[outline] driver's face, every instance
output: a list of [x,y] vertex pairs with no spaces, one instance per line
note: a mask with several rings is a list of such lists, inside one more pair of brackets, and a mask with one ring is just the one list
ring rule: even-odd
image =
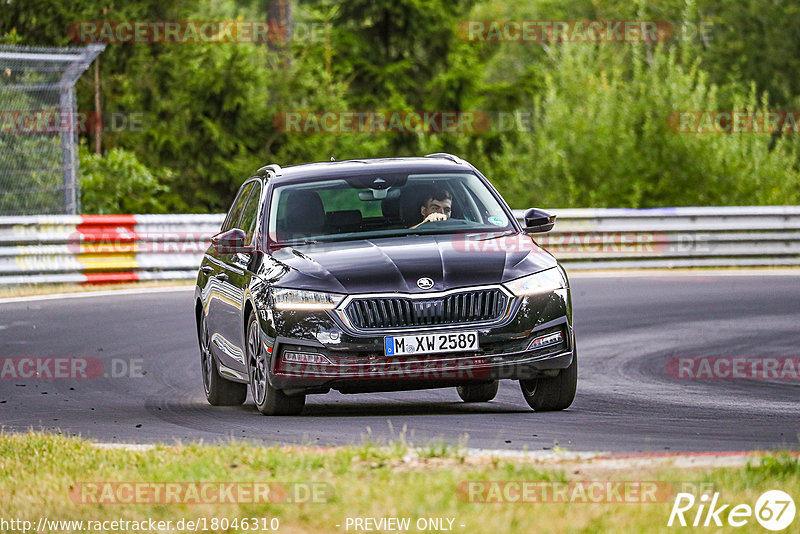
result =
[[423,217],[426,217],[432,213],[441,213],[448,219],[451,215],[452,200],[450,199],[440,200],[430,199],[426,205],[421,207],[421,212]]

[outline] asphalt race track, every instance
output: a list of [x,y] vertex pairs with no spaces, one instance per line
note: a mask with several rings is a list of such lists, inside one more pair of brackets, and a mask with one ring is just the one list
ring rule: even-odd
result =
[[45,429],[107,442],[223,442],[232,437],[264,442],[318,445],[360,443],[367,437],[384,441],[402,435],[416,445],[442,440],[477,448],[547,450],[558,446],[567,450],[629,452],[731,451],[798,447],[800,430],[800,379],[675,379],[667,373],[667,361],[679,357],[798,357],[800,352],[800,272],[788,273],[716,274],[712,273],[593,276],[573,276],[572,283],[580,366],[578,395],[571,409],[558,413],[534,413],[527,408],[516,382],[502,381],[498,397],[489,404],[463,404],[453,389],[381,394],[309,396],[303,416],[282,418],[260,416],[250,401],[242,407],[216,408],[207,404],[202,391],[199,358],[192,316],[192,292],[188,289],[151,293],[0,303],[0,357],[88,357],[103,360],[100,376],[94,379],[0,379],[0,425],[6,432]]

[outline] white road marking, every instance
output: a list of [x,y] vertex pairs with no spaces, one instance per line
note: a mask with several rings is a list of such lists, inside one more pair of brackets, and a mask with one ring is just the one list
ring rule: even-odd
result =
[[102,449],[120,450],[137,451],[147,451],[156,449],[156,446],[151,444],[141,444],[119,443],[104,443],[91,443],[91,445],[97,448]]
[[92,291],[58,294],[38,295],[18,297],[0,298],[0,304],[23,302],[29,302],[53,300],[76,298],[105,297],[108,296],[129,295],[172,292],[187,291],[195,288],[194,284],[184,286],[154,287],[96,291]]

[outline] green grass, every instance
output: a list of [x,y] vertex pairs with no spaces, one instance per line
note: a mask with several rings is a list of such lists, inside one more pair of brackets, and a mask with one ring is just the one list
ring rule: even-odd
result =
[[[419,517],[454,518],[453,532],[521,533],[544,532],[675,532],[666,525],[672,501],[644,504],[570,503],[468,503],[456,489],[463,481],[495,481],[562,482],[596,480],[615,481],[690,481],[714,487],[723,502],[753,504],[762,492],[776,488],[787,492],[800,502],[800,460],[788,453],[758,457],[742,468],[697,468],[680,470],[668,464],[643,468],[610,469],[601,462],[494,458],[478,458],[466,455],[463,448],[441,444],[415,449],[402,440],[384,446],[370,441],[358,446],[328,448],[306,447],[262,447],[239,442],[218,446],[195,444],[156,447],[148,450],[101,449],[86,441],[42,433],[0,434],[0,518],[38,521],[39,516],[61,520],[163,520],[262,517],[279,519],[281,532],[345,532],[346,517],[411,517],[412,528]],[[293,491],[297,484],[315,483],[317,502],[271,502],[224,504],[76,504],[70,494],[79,494],[88,484],[108,482],[203,482],[274,483]],[[754,520],[735,532],[765,532]],[[229,528],[230,533],[248,531],[240,528]]]

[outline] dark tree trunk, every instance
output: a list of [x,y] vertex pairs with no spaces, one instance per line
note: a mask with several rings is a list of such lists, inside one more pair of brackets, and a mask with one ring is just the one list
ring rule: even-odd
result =
[[95,112],[94,123],[95,129],[94,133],[95,141],[95,153],[99,155],[102,153],[102,131],[104,123],[102,119],[101,110],[100,81],[100,59],[98,56],[95,60],[94,83],[94,96]]
[[270,51],[279,53],[284,52],[288,47],[291,41],[293,30],[293,24],[290,0],[267,0],[267,20],[272,30],[268,45]]

